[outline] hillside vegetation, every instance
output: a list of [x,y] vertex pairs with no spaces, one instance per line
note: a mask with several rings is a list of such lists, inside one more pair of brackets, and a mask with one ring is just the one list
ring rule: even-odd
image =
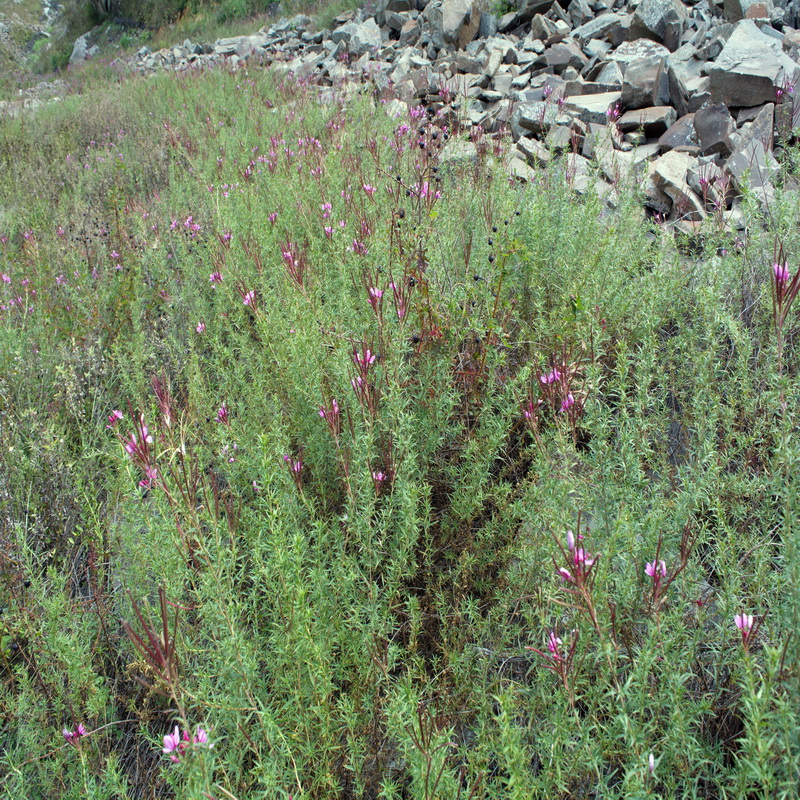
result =
[[0,122],[0,794],[19,798],[492,798],[794,798],[800,769],[798,477],[797,209],[779,189],[769,222],[750,204],[747,234],[732,240],[713,217],[690,243],[644,217],[636,185],[617,184],[611,208],[591,193],[575,198],[568,158],[527,185],[509,181],[502,167],[505,139],[473,134],[477,158],[459,158],[462,130],[422,111],[391,119],[373,97],[347,84],[325,89],[281,79],[252,61],[246,68],[100,81],[32,114]]

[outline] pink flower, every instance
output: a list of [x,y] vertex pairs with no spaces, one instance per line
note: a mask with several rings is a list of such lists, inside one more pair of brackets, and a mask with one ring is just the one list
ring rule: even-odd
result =
[[567,540],[567,547],[569,551],[573,551],[575,548],[575,538],[573,532],[568,529],[566,538]]
[[557,571],[560,577],[564,580],[569,582],[573,582],[573,577],[569,570],[563,567],[559,567]]
[[371,198],[377,190],[377,189],[369,184],[364,183],[362,186],[363,189],[368,195]]
[[224,402],[217,411],[217,415],[216,420],[223,424],[230,425],[229,413]]
[[109,416],[108,421],[107,428],[113,428],[117,422],[121,420],[124,416],[122,412],[118,410],[113,410]]
[[209,280],[213,287],[222,282],[222,275],[218,270],[210,274]]
[[379,483],[385,481],[386,475],[382,471],[372,471],[372,480]]
[[790,276],[787,262],[780,264],[776,262],[772,265],[776,283],[781,284],[785,284],[789,279]]
[[88,733],[83,723],[79,723],[74,732],[66,728],[63,729],[62,734],[68,743],[73,743],[73,744]]
[[202,727],[198,727],[196,734],[193,738],[192,743],[198,745],[207,746],[210,750],[215,745],[209,744],[208,739],[208,734]]
[[734,615],[734,622],[736,626],[741,632],[743,640],[745,643],[751,633],[755,621],[753,616],[745,613]]
[[556,382],[561,379],[561,374],[558,370],[554,368],[551,372],[545,375],[541,375],[540,380],[543,384],[548,385]]
[[646,575],[651,578],[656,578],[659,573],[661,577],[666,577],[667,573],[666,565],[664,560],[660,560],[657,565],[655,561],[646,564],[645,571]]
[[205,322],[201,321],[197,324],[196,328],[196,332],[199,334],[203,334],[206,330],[206,326]]
[[548,640],[547,645],[549,652],[555,656],[559,655],[560,646],[562,645],[562,640],[556,636],[555,631],[550,631],[548,634]]
[[250,290],[243,295],[243,302],[245,306],[249,306],[254,304],[255,298],[255,290]]
[[120,254],[115,250],[112,250],[111,254],[110,254],[113,259],[117,260],[120,258]]
[[271,224],[275,224],[277,220],[278,215],[277,212],[273,212],[268,215],[268,220]]
[[561,404],[561,410],[562,412],[566,411],[574,405],[575,401],[574,396],[570,392]]
[[574,550],[574,564],[577,566],[591,567],[595,562],[595,558],[591,556],[582,548],[578,548]]
[[145,468],[145,473],[146,477],[138,482],[141,488],[147,489],[151,488],[152,484],[158,477],[157,468],[149,466]]
[[162,752],[170,756],[173,763],[178,763],[185,747],[182,742],[179,727],[176,723],[173,733],[163,737],[163,742],[164,746]]

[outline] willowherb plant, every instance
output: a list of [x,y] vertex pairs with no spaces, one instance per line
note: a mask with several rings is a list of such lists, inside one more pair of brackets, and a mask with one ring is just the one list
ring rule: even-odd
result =
[[547,652],[531,646],[525,648],[534,652],[542,658],[541,666],[555,674],[566,692],[571,706],[574,710],[575,704],[574,681],[574,665],[578,636],[578,632],[574,631],[570,645],[565,647],[563,640],[557,636],[556,631],[551,630],[547,632],[546,642]]
[[653,561],[646,564],[644,569],[645,577],[649,578],[650,582],[646,597],[649,608],[656,614],[661,610],[665,602],[667,592],[670,586],[686,568],[697,539],[697,533],[693,531],[688,522],[684,527],[681,537],[678,554],[672,566],[668,569],[665,560],[661,558],[662,550],[662,536],[659,537]]
[[772,266],[771,282],[773,306],[773,323],[777,339],[778,351],[778,364],[779,372],[782,368],[782,363],[784,336],[783,332],[785,323],[800,288],[800,267],[791,274],[783,244],[776,239],[774,247],[774,254]]
[[127,621],[122,622],[123,627],[135,648],[147,665],[151,668],[162,685],[152,685],[140,676],[136,676],[137,680],[147,688],[172,699],[182,716],[185,716],[182,701],[182,694],[177,647],[179,608],[174,604],[175,611],[171,631],[170,629],[168,603],[163,585],[159,590],[159,625],[155,625],[144,615],[136,601],[131,598],[132,607],[139,623],[142,634],[137,633]]

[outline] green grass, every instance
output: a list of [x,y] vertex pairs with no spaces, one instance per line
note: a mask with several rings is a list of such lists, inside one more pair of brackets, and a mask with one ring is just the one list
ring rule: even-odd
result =
[[[783,326],[780,358],[770,299],[774,236],[797,252],[796,208],[787,200],[769,230],[750,208],[751,234],[741,247],[712,224],[692,250],[643,218],[635,187],[619,185],[614,211],[571,192],[568,170],[553,170],[531,185],[510,185],[500,165],[505,142],[482,139],[474,165],[448,161],[446,143],[464,135],[426,119],[389,119],[369,94],[299,87],[251,64],[247,71],[158,76],[103,83],[23,118],[0,123],[0,273],[0,447],[2,792],[24,797],[353,798],[795,797],[798,766],[798,555],[796,550],[798,361],[794,312]],[[190,743],[174,765],[160,749],[175,725],[208,730],[213,749]],[[566,548],[569,529],[595,562],[577,566]],[[738,613],[754,614],[757,628],[745,643],[733,622]],[[666,575],[655,585],[644,566],[663,558]],[[81,723],[88,733],[71,744],[61,733]],[[546,648],[550,631],[561,640],[556,656]]]

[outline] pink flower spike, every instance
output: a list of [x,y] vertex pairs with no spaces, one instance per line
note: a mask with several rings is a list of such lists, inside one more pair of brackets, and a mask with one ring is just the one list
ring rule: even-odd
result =
[[177,763],[178,759],[175,755],[175,751],[180,749],[181,743],[181,737],[179,727],[176,723],[173,733],[163,737],[163,742],[164,746],[162,751],[163,753],[171,756],[172,760]]
[[773,265],[773,272],[775,277],[776,283],[781,284],[788,282],[790,276],[787,262],[780,264],[776,262]]
[[743,640],[747,640],[752,630],[755,621],[753,616],[745,613],[734,615],[734,622],[736,626],[741,632]]
[[550,653],[556,656],[559,654],[559,649],[562,644],[562,640],[556,636],[555,631],[550,631],[548,634],[548,641],[547,646]]
[[243,302],[245,306],[249,306],[253,304],[255,299],[255,290],[251,290],[243,295]]
[[86,729],[83,723],[79,723],[76,730],[76,735],[79,737],[85,736],[87,733]]
[[561,377],[561,373],[557,369],[553,369],[550,373],[540,376],[540,380],[543,384],[548,385],[552,384],[558,381]]
[[570,392],[561,404],[561,411],[566,411],[574,405],[575,401],[574,396]]
[[113,428],[117,422],[121,420],[124,416],[122,412],[118,410],[113,410],[109,416],[108,421],[107,428]]
[[213,744],[209,744],[208,739],[208,735],[206,731],[202,727],[198,727],[196,734],[193,740],[193,744],[195,744],[208,747],[209,749],[213,748]]

